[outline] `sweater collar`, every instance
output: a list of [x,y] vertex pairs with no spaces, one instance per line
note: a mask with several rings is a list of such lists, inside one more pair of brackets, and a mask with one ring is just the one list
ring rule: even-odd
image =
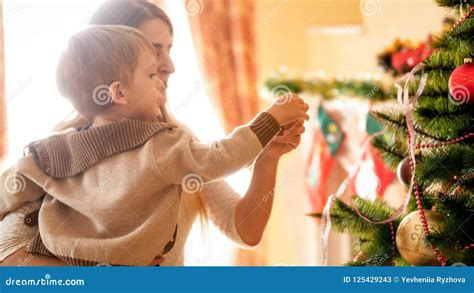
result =
[[124,119],[124,120],[93,128],[84,128],[63,134],[56,135],[30,143],[27,147],[34,156],[36,162],[43,170],[48,175],[55,178],[63,178],[77,175],[102,160],[112,155],[126,151],[144,144],[151,136],[160,131],[177,127],[171,123],[159,122],[153,123],[136,120]]

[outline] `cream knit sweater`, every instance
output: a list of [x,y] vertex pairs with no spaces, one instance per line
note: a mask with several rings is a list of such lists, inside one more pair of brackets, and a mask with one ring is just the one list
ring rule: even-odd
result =
[[[225,139],[209,144],[198,143],[188,131],[170,124],[160,123],[149,123],[133,120],[126,120],[80,132],[66,133],[35,142],[30,145],[30,154],[19,160],[15,167],[8,170],[3,174],[2,182],[14,179],[21,184],[13,187],[3,183],[0,195],[0,220],[9,212],[29,202],[44,196],[39,215],[39,233],[32,245],[31,251],[48,252],[73,265],[93,265],[99,263],[107,263],[115,265],[147,265],[156,257],[168,252],[168,262],[172,262],[173,247],[183,234],[179,227],[180,208],[183,208],[181,194],[187,179],[204,182],[204,188],[214,188],[212,181],[223,177],[253,162],[265,145],[280,129],[275,119],[266,113],[262,113],[251,124],[237,128]],[[232,216],[231,222],[223,225],[230,225],[222,230],[237,238]],[[182,264],[182,256],[175,254],[175,264]]]

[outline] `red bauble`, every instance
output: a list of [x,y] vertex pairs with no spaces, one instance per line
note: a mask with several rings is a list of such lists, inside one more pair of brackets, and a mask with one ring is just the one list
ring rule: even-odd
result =
[[450,100],[454,103],[458,105],[463,104],[474,104],[474,64],[470,58],[466,58],[465,63],[454,70],[451,74],[449,80],[449,84]]

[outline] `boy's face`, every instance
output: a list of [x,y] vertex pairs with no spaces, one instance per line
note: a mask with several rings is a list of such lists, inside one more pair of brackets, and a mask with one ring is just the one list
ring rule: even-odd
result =
[[162,92],[164,87],[163,81],[157,76],[157,63],[156,56],[149,50],[145,50],[143,54],[140,57],[132,78],[128,84],[122,84],[123,95],[127,99],[128,103],[127,107],[128,109],[126,115],[133,119],[154,122],[160,114],[160,107],[165,101],[165,99]]

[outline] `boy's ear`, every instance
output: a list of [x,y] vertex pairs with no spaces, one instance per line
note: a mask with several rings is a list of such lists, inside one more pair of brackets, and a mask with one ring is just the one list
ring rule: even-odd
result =
[[128,104],[128,100],[123,93],[123,91],[122,86],[120,82],[116,81],[117,82],[113,82],[109,87],[109,95],[111,98],[113,103],[115,104],[122,105],[126,105]]

